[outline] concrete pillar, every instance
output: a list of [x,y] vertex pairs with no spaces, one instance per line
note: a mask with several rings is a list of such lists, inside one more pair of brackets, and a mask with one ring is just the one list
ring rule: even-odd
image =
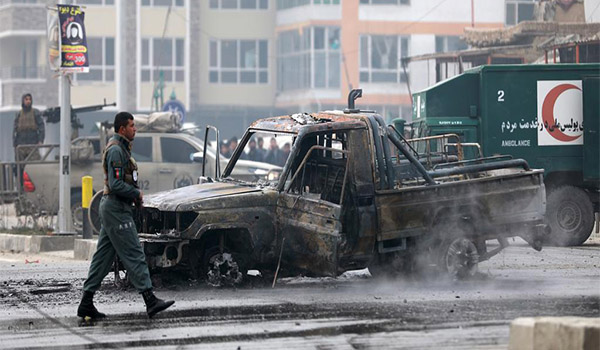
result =
[[116,76],[117,98],[117,110],[124,110],[132,112],[137,110],[137,48],[138,44],[137,27],[137,1],[116,0],[117,28],[115,41],[116,45]]
[[188,0],[187,4],[188,24],[187,28],[186,53],[188,72],[186,79],[187,83],[188,99],[187,107],[190,111],[199,109],[200,93],[200,78],[201,74],[200,70],[201,54],[200,50],[201,44],[201,38],[206,37],[202,35],[201,30],[200,21],[201,1],[196,1]]

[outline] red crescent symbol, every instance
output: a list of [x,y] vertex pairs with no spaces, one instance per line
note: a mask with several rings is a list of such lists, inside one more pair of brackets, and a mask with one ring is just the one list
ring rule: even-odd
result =
[[[555,87],[547,94],[542,106],[542,119],[545,125],[553,125],[555,120],[554,115],[554,108],[556,101],[561,94],[565,91],[572,89],[582,90],[580,88],[572,84],[562,84]],[[556,128],[552,133],[548,132],[551,136],[560,141],[569,142],[577,139],[583,135],[574,136],[570,136],[563,133],[563,132]]]

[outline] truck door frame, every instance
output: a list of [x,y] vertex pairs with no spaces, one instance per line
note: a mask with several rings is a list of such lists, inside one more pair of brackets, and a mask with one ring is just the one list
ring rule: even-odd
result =
[[[343,207],[348,179],[351,154],[348,150],[340,149],[318,145],[312,145],[305,154],[297,153],[295,159],[289,158],[288,163],[292,164],[302,157],[295,171],[287,173],[291,180],[285,182],[285,187],[279,193],[277,208],[278,244],[283,246],[282,255],[286,266],[317,275],[337,276],[338,270],[339,245],[342,240],[343,221]],[[314,155],[318,154],[314,151],[322,152],[330,156],[336,153],[345,154],[340,159],[344,159],[343,175],[338,203],[330,201],[328,197],[323,198],[329,184],[329,177],[325,176],[325,182],[321,194],[311,193],[310,185],[303,182],[309,160]],[[334,190],[339,178],[339,170],[331,185]],[[300,143],[307,138],[299,138]],[[305,136],[315,135],[320,133],[313,133]],[[317,170],[315,177],[320,175]]]

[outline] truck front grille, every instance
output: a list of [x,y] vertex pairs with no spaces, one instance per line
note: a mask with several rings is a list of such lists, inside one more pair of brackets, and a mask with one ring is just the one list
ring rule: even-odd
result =
[[198,216],[198,214],[194,212],[181,212],[163,211],[153,208],[144,208],[142,213],[141,232],[143,233],[156,234],[177,234],[189,228]]

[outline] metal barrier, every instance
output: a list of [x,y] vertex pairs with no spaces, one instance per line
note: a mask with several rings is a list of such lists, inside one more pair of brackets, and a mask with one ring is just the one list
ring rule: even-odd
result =
[[16,163],[0,163],[0,203],[10,203],[14,201],[19,195],[20,187],[20,180],[16,170]]
[[[16,155],[22,154],[22,149],[27,149],[29,150],[23,159],[18,159],[14,162],[4,162],[0,163],[0,203],[8,203],[12,202],[22,194],[23,190],[21,185],[23,181],[21,177],[23,176],[23,172],[18,170],[21,168],[24,169],[26,165],[35,164],[60,163],[58,159],[48,159],[52,153],[60,148],[60,144],[36,144],[32,145],[20,145],[16,147]],[[35,155],[36,151],[39,156],[39,160]],[[46,150],[41,153],[40,150]]]
[[[445,134],[439,135],[411,139],[405,140],[418,154],[420,158],[424,158],[429,169],[431,169],[434,165],[432,160],[435,158],[448,158],[450,152],[449,151],[448,146],[456,147],[458,160],[463,161],[464,157],[463,143],[460,142],[460,137],[456,134]],[[457,140],[453,143],[449,142],[451,138]]]

